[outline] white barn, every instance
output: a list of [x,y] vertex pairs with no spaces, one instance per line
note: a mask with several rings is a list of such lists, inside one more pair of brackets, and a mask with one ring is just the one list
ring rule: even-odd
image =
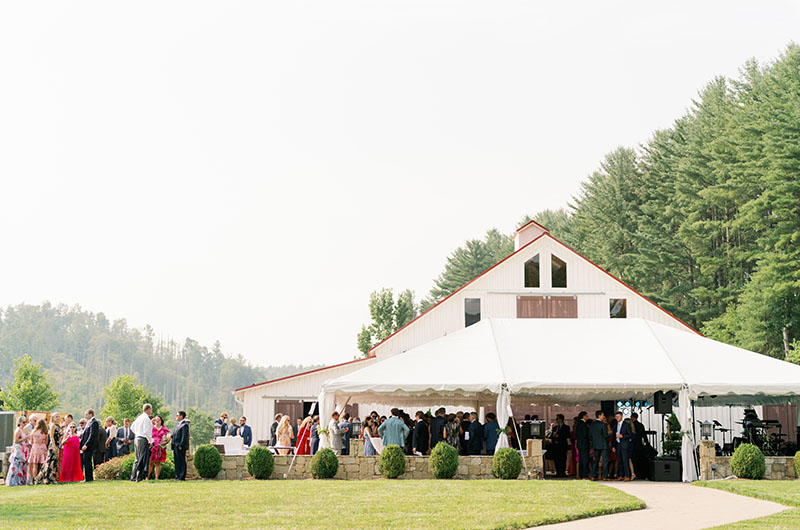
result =
[[[234,390],[237,402],[241,403],[257,439],[267,439],[270,422],[277,412],[288,413],[293,419],[306,413],[319,394],[323,383],[411,349],[468,326],[485,318],[578,318],[585,319],[641,318],[692,333],[698,332],[551,235],[545,227],[531,221],[517,230],[515,237],[515,250],[510,255],[372,348],[369,357]],[[537,414],[543,419],[552,417],[559,411],[572,416],[571,407],[536,406],[532,405],[519,413]],[[364,403],[350,403],[351,415],[367,414],[372,408],[382,413],[386,408]],[[741,412],[725,408],[725,415],[735,417]],[[712,415],[721,412],[708,410]]]

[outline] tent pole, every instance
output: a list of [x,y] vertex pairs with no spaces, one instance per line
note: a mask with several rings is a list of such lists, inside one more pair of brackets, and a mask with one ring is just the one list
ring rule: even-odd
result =
[[[291,459],[290,465],[287,471],[283,476],[284,479],[287,479],[295,462],[297,454],[297,450],[300,448],[301,444],[299,440],[296,443],[296,445],[292,460]],[[309,413],[309,417],[313,418],[316,408],[319,402],[315,402],[312,407]],[[307,427],[303,434],[304,436],[310,431],[310,427]]]
[[[513,426],[516,434],[516,437],[520,451],[522,451],[521,440],[519,435],[519,431],[516,423],[513,418],[513,410],[511,406],[510,391],[509,393],[509,402],[508,406],[512,413],[510,417]],[[530,472],[528,468],[527,459],[523,457],[523,463],[525,467],[527,477],[530,478]],[[525,456],[529,457],[532,455],[527,455]]]
[[692,457],[698,477],[700,476],[700,467],[696,452],[696,448],[694,445],[696,442],[696,422],[697,424],[695,413],[695,400],[690,401],[692,413]]

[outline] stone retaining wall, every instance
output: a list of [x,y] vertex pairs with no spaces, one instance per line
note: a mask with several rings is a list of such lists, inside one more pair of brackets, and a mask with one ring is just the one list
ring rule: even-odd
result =
[[[378,469],[378,456],[339,456],[339,467],[335,478],[346,480],[366,480],[383,478]],[[492,456],[458,456],[459,463],[455,479],[494,479],[491,469]],[[223,455],[222,469],[216,478],[220,480],[241,480],[251,478],[246,469],[245,455]],[[430,457],[406,456],[406,472],[399,479],[434,479],[428,466]],[[528,468],[532,474],[540,474],[543,467],[541,440],[529,440],[536,443],[528,445],[531,456],[526,457]],[[288,479],[312,479],[310,465],[312,456],[297,456]],[[291,455],[278,455],[274,457],[275,466],[270,479],[281,479],[288,471],[292,459]],[[525,465],[520,476],[526,476]]]
[[[716,452],[714,442],[710,440],[702,440],[700,447],[701,472],[700,475],[700,480],[708,480],[724,478],[733,475],[730,465],[731,457],[716,456]],[[772,480],[795,480],[793,457],[779,456],[766,456],[765,459],[766,466],[765,479]]]

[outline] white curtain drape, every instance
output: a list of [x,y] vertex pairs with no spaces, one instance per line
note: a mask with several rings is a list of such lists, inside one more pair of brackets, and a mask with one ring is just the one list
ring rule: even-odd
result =
[[692,482],[698,480],[697,470],[695,463],[695,442],[693,434],[693,424],[694,420],[691,408],[691,404],[688,387],[684,386],[679,393],[679,420],[681,424],[681,430],[685,433],[683,436],[681,449],[682,465],[682,477],[684,482]]
[[[323,390],[318,397],[320,423],[318,428],[327,429],[330,419],[335,407],[335,398],[333,393],[328,393]],[[320,436],[320,449],[330,447],[328,436]]]
[[508,422],[511,412],[510,404],[511,398],[507,385],[503,384],[500,392],[497,397],[496,406],[497,420],[501,430],[503,431],[499,436],[495,447],[495,451],[499,450],[500,448],[509,447],[508,437],[505,432],[505,428]]

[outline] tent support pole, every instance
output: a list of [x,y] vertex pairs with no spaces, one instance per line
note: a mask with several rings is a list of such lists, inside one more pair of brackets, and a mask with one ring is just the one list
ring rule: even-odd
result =
[[[295,462],[297,454],[297,450],[301,447],[301,442],[297,441],[295,449],[292,460],[291,459],[290,465],[287,471],[283,476],[284,479],[287,479]],[[319,402],[315,402],[312,406],[309,413],[309,417],[313,418],[316,408],[319,404]],[[310,427],[307,427],[303,434],[304,436],[310,431]]]
[[[521,442],[517,425],[513,418],[513,410],[511,406],[510,392],[509,395],[509,401],[508,408],[512,411],[512,415],[510,416],[511,422],[514,427],[515,432],[518,445],[521,448],[518,450],[522,451]],[[526,454],[526,457],[523,457],[523,463],[525,467],[526,475],[530,480],[530,472],[528,468],[527,457],[531,456]]]

